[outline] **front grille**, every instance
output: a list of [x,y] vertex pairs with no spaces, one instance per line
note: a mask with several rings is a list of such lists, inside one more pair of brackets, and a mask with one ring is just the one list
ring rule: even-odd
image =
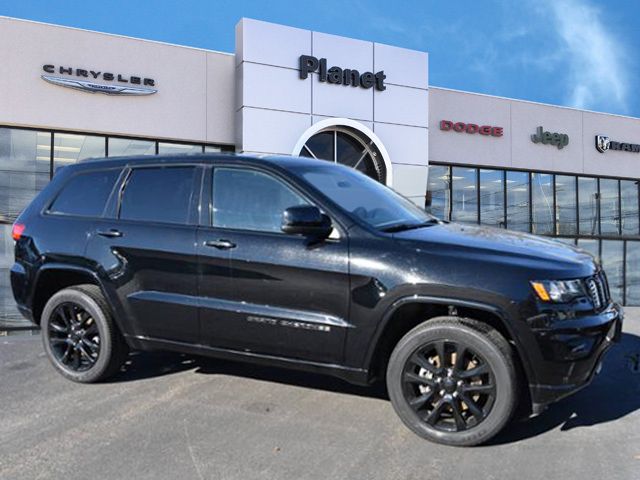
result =
[[602,270],[593,276],[585,280],[588,293],[593,303],[595,309],[599,310],[609,304],[610,294],[606,276]]

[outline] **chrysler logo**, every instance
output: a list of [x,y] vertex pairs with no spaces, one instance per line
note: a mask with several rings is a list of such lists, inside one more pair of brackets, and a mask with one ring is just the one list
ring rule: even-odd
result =
[[[47,74],[41,75],[42,79],[50,83],[91,93],[101,93],[109,95],[119,95],[136,96],[153,94],[157,92],[154,79],[135,75],[126,75],[97,70],[90,70],[45,64],[42,68]],[[101,82],[117,82],[120,84],[107,84]]]
[[92,82],[46,75],[42,75],[41,78],[50,83],[61,86],[93,93],[101,93],[109,95],[148,95],[156,93],[156,89],[115,85],[105,85]]
[[596,135],[595,139],[596,147],[597,150],[602,153],[609,149],[610,145],[610,139],[608,136],[600,135]]

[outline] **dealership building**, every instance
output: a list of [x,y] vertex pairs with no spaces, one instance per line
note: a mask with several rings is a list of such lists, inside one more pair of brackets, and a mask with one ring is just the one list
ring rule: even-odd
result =
[[612,295],[625,305],[640,305],[640,119],[438,88],[429,86],[428,53],[243,18],[235,27],[236,47],[231,54],[8,18],[0,16],[0,63],[5,67],[0,82],[0,326],[24,324],[14,304],[9,283],[9,270],[13,262],[12,222],[31,199],[47,184],[57,168],[90,157],[212,152],[300,155],[349,165],[386,184],[441,218],[556,237],[598,255],[608,274]]

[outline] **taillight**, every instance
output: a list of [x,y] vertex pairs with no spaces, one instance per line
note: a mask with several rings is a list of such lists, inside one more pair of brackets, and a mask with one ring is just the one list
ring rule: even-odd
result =
[[17,223],[13,225],[12,232],[12,238],[16,241],[18,241],[21,237],[25,229],[25,225]]

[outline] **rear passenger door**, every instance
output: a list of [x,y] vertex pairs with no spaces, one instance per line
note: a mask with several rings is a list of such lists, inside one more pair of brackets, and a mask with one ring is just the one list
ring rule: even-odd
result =
[[202,169],[196,165],[165,165],[136,166],[125,172],[118,194],[114,196],[108,217],[97,221],[89,242],[87,256],[96,261],[109,287],[117,297],[126,319],[125,333],[129,335],[176,342],[194,343],[199,340],[198,316],[196,303],[197,287],[196,224]]

